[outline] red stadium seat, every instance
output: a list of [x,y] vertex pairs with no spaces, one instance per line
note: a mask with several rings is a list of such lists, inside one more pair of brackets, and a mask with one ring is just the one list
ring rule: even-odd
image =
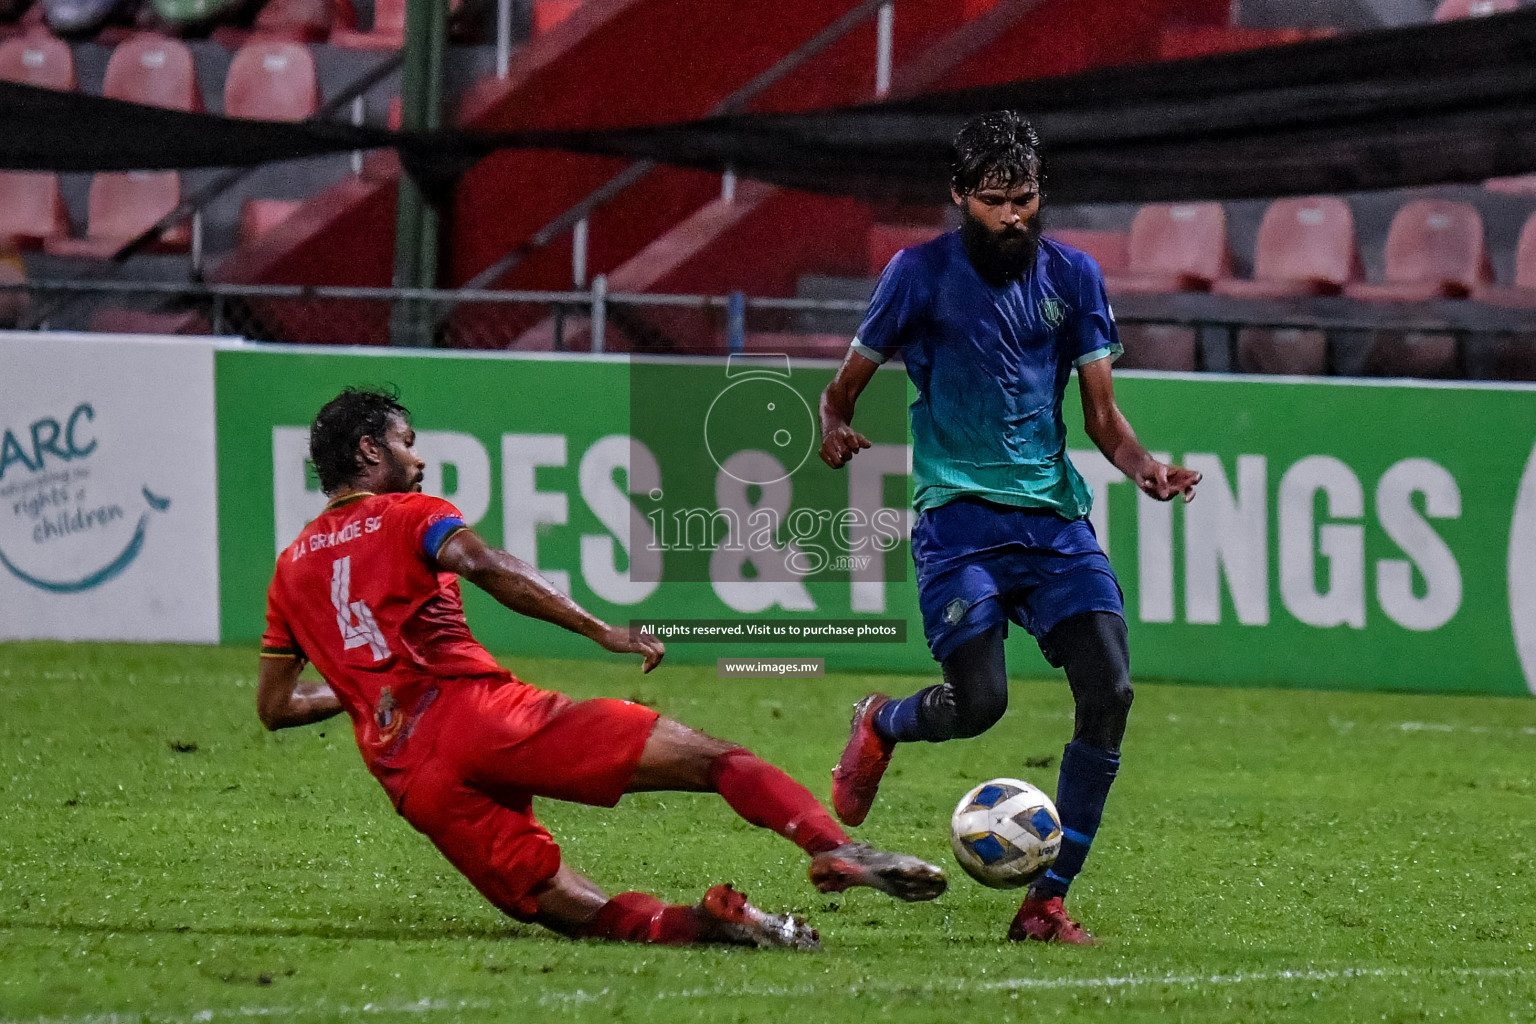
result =
[[900,250],[927,242],[944,232],[942,228],[928,225],[896,225],[875,223],[868,230],[869,266],[871,274],[879,275],[890,261]]
[[1478,17],[1514,11],[1519,8],[1519,0],[1443,0],[1434,12],[1433,19],[1436,23],[1469,17]]
[[1239,372],[1264,374],[1319,375],[1326,373],[1328,360],[1326,335],[1321,331],[1290,328],[1269,329],[1261,328],[1244,328],[1238,333],[1235,369]]
[[1494,279],[1485,243],[1482,220],[1476,208],[1466,203],[1441,200],[1418,200],[1407,203],[1394,217],[1385,246],[1385,281],[1378,284],[1354,283],[1345,287],[1345,295],[1375,301],[1423,301],[1435,298],[1463,298]]
[[1119,326],[1118,333],[1126,351],[1115,364],[1117,369],[1140,369],[1174,371],[1194,371],[1197,367],[1197,334],[1195,328],[1166,324],[1127,324]]
[[102,90],[105,97],[186,111],[202,111],[204,107],[191,52],[183,43],[156,35],[141,33],[126,40],[115,49],[108,63]]
[[1357,246],[1352,214],[1347,203],[1335,196],[1277,200],[1267,209],[1257,236],[1253,280],[1225,279],[1214,282],[1211,291],[1231,296],[1261,298],[1340,293],[1346,284],[1361,280],[1364,275]]
[[[174,172],[97,173],[92,183],[88,205],[87,237],[80,239],[55,239],[45,244],[48,252],[56,255],[103,260],[172,210],[181,200],[180,177]],[[142,32],[127,39],[115,49],[108,63],[102,93],[112,98],[181,110],[200,111],[204,109],[190,49],[178,41]],[[154,251],[186,251],[190,241],[190,226],[185,222],[163,235]]]
[[[1405,302],[1467,297],[1493,281],[1492,269],[1485,244],[1481,217],[1473,205],[1441,200],[1420,200],[1407,203],[1393,219],[1385,248],[1385,282],[1380,284],[1351,284],[1344,294],[1364,300]],[[1449,377],[1461,375],[1456,338],[1449,334],[1390,331],[1375,331],[1360,372],[1366,376]]]
[[300,121],[312,115],[319,106],[320,96],[314,60],[309,49],[299,43],[257,39],[241,48],[231,63],[224,87],[224,106],[226,116],[278,121]]
[[[181,199],[180,178],[175,172],[150,172],[98,173],[93,180],[89,195],[87,237],[83,239],[56,239],[46,244],[47,251],[55,255],[96,259],[108,258],[125,243],[149,228],[174,208]],[[155,251],[185,251],[191,241],[188,223],[184,222],[163,236]]]
[[375,0],[372,27],[366,32],[343,28],[333,30],[330,37],[331,44],[354,49],[397,49],[403,45],[406,19],[406,0]]
[[43,32],[32,33],[0,43],[0,80],[27,84],[63,91],[74,92],[77,88],[77,80],[71,51],[68,44]]
[[254,24],[255,35],[259,38],[287,40],[297,42],[325,42],[335,30],[356,30],[356,12],[350,0],[269,0],[257,15]]
[[1482,285],[1474,290],[1473,297],[1481,301],[1507,306],[1526,308],[1536,308],[1536,213],[1524,223],[1517,245],[1515,264],[1515,277],[1513,286]]
[[1087,253],[1098,263],[1102,272],[1106,274],[1124,273],[1128,268],[1129,235],[1122,232],[1080,229],[1054,229],[1046,233],[1047,237]]
[[1126,273],[1106,275],[1106,285],[1111,293],[1133,294],[1208,290],[1212,281],[1230,276],[1231,263],[1226,234],[1225,210],[1217,203],[1197,204],[1154,204],[1143,207],[1133,220],[1129,240]]
[[566,20],[582,6],[582,0],[534,0],[532,14],[532,28],[534,35],[548,31]]
[[265,199],[247,199],[242,203],[238,225],[238,244],[243,246],[249,244],[264,235],[284,221],[303,205],[302,200]]
[[[0,249],[37,248],[51,239],[68,237],[70,224],[57,176],[51,173],[0,172]],[[0,79],[64,91],[74,91],[77,85],[71,50],[64,42],[42,33],[34,33],[0,43]]]

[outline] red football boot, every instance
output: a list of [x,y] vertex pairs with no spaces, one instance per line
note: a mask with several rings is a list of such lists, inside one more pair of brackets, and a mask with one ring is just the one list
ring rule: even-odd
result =
[[881,737],[874,729],[874,714],[890,699],[886,694],[875,693],[867,696],[854,705],[849,738],[839,761],[832,772],[832,803],[837,817],[846,825],[857,826],[865,820],[877,792],[879,783],[889,763],[894,744]]
[[701,924],[701,937],[710,940],[768,948],[784,948],[809,951],[820,950],[819,934],[801,919],[788,914],[778,915],[763,911],[749,903],[745,896],[728,884],[711,887],[696,908]]
[[879,850],[862,843],[852,842],[813,856],[808,875],[818,890],[825,893],[840,892],[856,886],[870,887],[898,899],[909,902],[935,899],[945,891],[947,883],[942,869],[913,856]]
[[1012,941],[1030,940],[1078,945],[1095,945],[1095,939],[1066,913],[1062,897],[1052,897],[1048,899],[1026,899],[1019,910],[1008,931],[1008,939]]

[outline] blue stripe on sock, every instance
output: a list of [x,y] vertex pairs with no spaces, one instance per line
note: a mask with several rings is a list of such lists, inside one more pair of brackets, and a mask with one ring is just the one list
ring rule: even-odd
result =
[[918,710],[921,702],[918,694],[904,698],[888,701],[878,709],[874,717],[874,728],[884,738],[891,741],[908,741],[916,737]]
[[1071,880],[1063,878],[1055,873],[1054,870],[1046,870],[1045,878],[1061,884],[1063,886],[1070,886]]
[[1093,835],[1083,833],[1063,826],[1062,831],[1065,839],[1072,841],[1086,847],[1091,845],[1093,841]]

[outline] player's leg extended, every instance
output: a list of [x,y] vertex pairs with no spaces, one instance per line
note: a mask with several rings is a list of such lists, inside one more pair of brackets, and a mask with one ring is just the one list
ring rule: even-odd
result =
[[901,699],[890,700],[881,694],[871,694],[855,706],[848,743],[833,773],[833,806],[844,823],[858,826],[867,815],[896,742],[922,741],[934,742],[980,735],[1001,719],[1007,705],[1007,680],[1003,645],[1007,625],[998,623],[959,643],[942,660],[943,682]]
[[1048,634],[1045,645],[1066,671],[1076,705],[1074,734],[1064,751],[1060,767],[1056,801],[1064,832],[1062,848],[1055,864],[1041,879],[1031,885],[1026,902],[1009,936],[1013,938],[1043,937],[1027,932],[1031,922],[1039,929],[1059,927],[1044,918],[1061,912],[1061,901],[1084,864],[1101,821],[1105,803],[1120,764],[1120,746],[1133,697],[1125,620],[1118,614],[1094,610],[1066,618]]
[[743,819],[786,837],[812,856],[811,879],[823,891],[839,891],[856,886],[868,886],[904,900],[933,899],[947,886],[941,869],[913,857],[881,851],[852,841],[814,796],[786,773],[739,746],[710,737],[664,717],[657,720],[629,787],[630,791],[673,790],[718,792]]
[[551,929],[570,936],[644,943],[679,945],[714,942],[800,949],[819,949],[818,933],[799,919],[788,915],[772,915],[755,908],[729,885],[713,886],[697,905],[670,905],[648,894],[630,891],[610,898],[588,879],[564,865],[536,892],[537,910],[533,919]]

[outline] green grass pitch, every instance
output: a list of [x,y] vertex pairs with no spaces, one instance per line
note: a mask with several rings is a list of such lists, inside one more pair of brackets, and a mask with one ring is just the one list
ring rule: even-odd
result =
[[[541,813],[574,864],[613,892],[635,887],[684,902],[713,882],[732,881],[767,908],[795,908],[821,929],[821,954],[623,946],[563,939],[501,918],[400,818],[362,767],[344,720],[273,735],[253,715],[255,655],[237,650],[99,645],[0,644],[0,1021],[583,1021],[1307,1021],[1532,1020],[1536,1005],[1536,702],[1176,687],[1142,682],[1104,829],[1070,904],[1104,942],[1092,950],[1002,942],[1017,895],[982,889],[960,873],[947,847],[947,814],[971,783],[1018,774],[1054,791],[1056,760],[1070,728],[1069,697],[1059,682],[1016,681],[1005,721],[978,740],[901,748],[862,838],[936,859],[952,873],[952,889],[934,904],[900,905],[868,891],[821,897],[805,882],[803,857],[782,839],[742,823],[713,795],[633,796],[611,811],[543,802]],[[825,796],[851,701],[873,687],[912,690],[920,678],[717,681],[712,669],[667,666],[648,678],[627,664],[511,660],[526,680],[575,694],[637,697],[694,726],[747,744]]]

